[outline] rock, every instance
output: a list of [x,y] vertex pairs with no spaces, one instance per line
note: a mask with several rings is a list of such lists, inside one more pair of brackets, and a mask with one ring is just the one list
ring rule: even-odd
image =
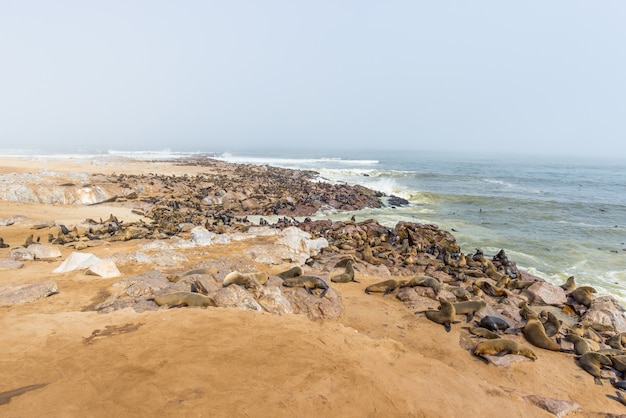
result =
[[211,233],[206,228],[200,227],[196,227],[190,230],[191,239],[196,245],[201,246],[207,246],[212,244],[212,240]]
[[146,298],[131,298],[121,299],[114,297],[102,303],[95,306],[95,310],[103,314],[127,308],[132,308],[135,312],[154,311],[158,310],[159,306],[155,302],[147,300]]
[[583,317],[583,319],[599,324],[612,326],[617,333],[626,332],[626,323],[625,310],[613,296],[601,296],[593,300],[589,309]]
[[96,275],[105,278],[110,278],[119,277],[121,274],[119,270],[113,260],[109,259],[104,259],[106,260],[101,260],[93,265],[87,269],[86,274],[91,275]]
[[282,236],[276,241],[276,245],[285,247],[290,260],[300,265],[304,264],[308,258],[318,254],[322,248],[328,247],[328,241],[324,238],[311,239],[311,234],[293,226],[284,229],[281,233]]
[[292,305],[282,292],[280,287],[276,286],[263,286],[261,294],[257,301],[267,312],[280,315],[287,314],[294,314],[294,309]]
[[283,288],[283,292],[288,301],[293,305],[294,313],[301,314],[305,314],[310,320],[325,319],[337,320],[346,311],[341,296],[336,290],[331,288],[326,293],[322,299],[316,294],[311,295],[306,292],[304,288]]
[[27,249],[23,247],[15,247],[10,250],[10,255],[11,259],[18,261],[29,261],[34,260],[34,254]]
[[41,298],[49,296],[57,292],[57,286],[56,282],[49,280],[32,284],[13,284],[0,286],[0,305],[11,305],[15,304],[33,302]]
[[0,260],[0,271],[3,270],[13,270],[18,269],[23,267],[24,265],[21,261],[9,259],[10,258],[3,258],[1,259]]
[[577,403],[568,401],[551,398],[535,395],[529,395],[524,397],[526,399],[535,405],[555,415],[560,418],[565,416],[581,408]]
[[263,313],[263,309],[250,293],[242,287],[238,285],[229,285],[231,286],[221,288],[211,295],[219,307],[230,308],[238,308],[248,310],[255,310]]
[[527,297],[530,305],[561,305],[567,303],[567,297],[565,291],[559,286],[553,285],[544,281],[539,281],[526,288],[521,294]]
[[493,365],[502,367],[507,368],[513,363],[519,362],[532,361],[532,360],[522,355],[510,354],[500,356],[498,355],[480,355],[486,360]]
[[171,284],[164,274],[158,271],[153,271],[149,272],[143,273],[141,275],[123,279],[113,284],[112,287],[120,290],[120,292],[132,297],[136,297],[152,295],[163,289],[168,288]]
[[57,268],[52,271],[55,273],[61,273],[73,271],[78,270],[87,269],[97,263],[101,261],[98,257],[91,253],[72,252]]
[[62,255],[58,247],[40,244],[30,244],[27,249],[33,254],[35,259],[47,259],[61,257]]

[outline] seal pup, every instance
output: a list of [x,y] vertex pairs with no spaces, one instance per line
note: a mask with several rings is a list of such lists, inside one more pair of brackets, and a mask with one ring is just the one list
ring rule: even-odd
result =
[[495,332],[489,330],[485,328],[478,326],[474,326],[476,327],[466,327],[471,334],[480,337],[488,339],[492,339],[501,338],[500,335]]
[[457,315],[466,315],[466,322],[470,323],[475,314],[481,310],[486,307],[486,302],[481,299],[477,300],[474,300],[459,302],[453,304]]
[[561,349],[560,344],[549,338],[546,334],[544,326],[536,316],[530,315],[529,314],[527,322],[522,329],[522,331],[528,342],[537,347],[559,352]]
[[545,321],[542,321],[543,323],[546,334],[549,337],[555,336],[559,332],[562,322],[551,312],[542,312],[542,316],[546,317]]
[[366,294],[375,293],[382,293],[386,295],[409,282],[406,280],[401,280],[389,279],[366,287],[365,292]]
[[528,319],[528,315],[536,315],[534,311],[530,308],[527,301],[521,301],[518,306],[520,308],[519,313],[522,318],[527,320]]
[[432,321],[443,325],[446,332],[451,332],[451,323],[459,323],[453,319],[455,319],[456,312],[453,304],[449,302],[442,298],[439,298],[440,305],[439,310],[433,310],[419,311],[414,313],[424,313],[427,318]]
[[478,324],[479,326],[495,332],[496,331],[503,331],[507,330],[510,326],[505,320],[499,317],[495,316],[488,316],[490,315],[484,317],[480,320]]
[[353,267],[353,261],[349,260],[345,265],[345,271],[342,273],[337,275],[331,276],[331,281],[337,283],[342,283],[353,282],[360,283],[355,279],[355,275]]
[[601,380],[603,377],[601,371],[602,366],[608,367],[612,367],[612,363],[610,359],[606,356],[602,354],[592,351],[588,351],[579,357],[578,360],[579,366],[582,368],[594,377],[594,383],[597,385],[603,385]]
[[499,338],[482,341],[473,349],[473,354],[481,356],[485,355],[510,354],[522,355],[532,360],[536,360],[537,358],[536,354],[528,347],[509,339]]
[[189,306],[208,307],[210,306],[215,307],[217,305],[213,298],[198,293],[181,291],[182,292],[177,292],[165,294],[153,297],[152,300],[159,306],[167,305],[171,307]]
[[283,286],[290,287],[303,287],[308,293],[312,295],[312,289],[323,289],[323,290],[319,297],[323,298],[329,288],[326,282],[322,279],[318,277],[314,276],[308,276],[305,275],[296,277],[283,280]]
[[295,266],[276,274],[276,276],[282,279],[287,279],[296,277],[301,276],[304,274],[304,269],[300,266]]

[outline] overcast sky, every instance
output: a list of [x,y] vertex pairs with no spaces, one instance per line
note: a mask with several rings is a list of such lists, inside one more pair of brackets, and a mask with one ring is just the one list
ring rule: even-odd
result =
[[0,1],[0,148],[39,148],[139,150],[156,149],[221,151],[263,147],[375,148],[429,150],[493,150],[571,155],[608,155],[626,157],[626,2],[622,1],[258,1]]

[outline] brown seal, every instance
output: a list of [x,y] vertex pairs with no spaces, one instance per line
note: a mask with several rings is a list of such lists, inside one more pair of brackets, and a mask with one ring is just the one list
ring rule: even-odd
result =
[[391,280],[386,280],[369,286],[365,289],[365,293],[369,294],[372,293],[383,293],[386,295],[400,287],[401,287],[409,281],[405,280],[401,280],[389,279]]
[[202,307],[217,306],[213,298],[198,293],[184,292],[177,292],[160,295],[151,299],[159,306],[167,305],[171,307],[186,306],[197,306]]
[[597,292],[593,287],[589,286],[582,286],[573,290],[570,294],[576,302],[589,308],[593,300],[593,295]]
[[182,274],[172,274],[167,276],[167,278],[170,282],[177,283],[181,279],[186,276],[197,274],[215,274],[219,272],[218,268],[210,267],[205,268],[201,268],[188,271]]
[[556,351],[560,351],[561,347],[558,343],[547,336],[543,325],[539,319],[535,316],[529,315],[527,323],[522,330],[525,337],[532,345],[549,350]]
[[527,319],[529,315],[536,315],[536,314],[528,305],[527,301],[523,301],[519,303],[518,307],[520,308],[519,313],[522,318]]
[[543,321],[544,328],[547,336],[550,337],[555,336],[559,332],[562,322],[551,312],[547,312],[543,311],[541,315],[546,317],[545,321]]
[[568,278],[565,283],[560,286],[562,288],[567,292],[569,292],[575,289],[576,288],[575,277],[573,276],[568,277]]
[[439,298],[440,305],[439,310],[435,310],[419,311],[414,313],[419,313],[423,312],[428,319],[432,321],[443,325],[446,332],[450,332],[452,323],[458,323],[455,319],[456,312],[453,304],[449,302],[442,298]]
[[323,289],[323,290],[319,297],[321,298],[325,295],[329,288],[329,287],[325,281],[319,277],[303,275],[297,277],[285,279],[283,282],[283,286],[290,287],[304,287],[308,294],[312,294],[311,289]]
[[500,338],[500,335],[495,332],[494,332],[483,327],[477,326],[473,327],[469,327],[468,330],[472,335],[476,335],[476,336],[488,339],[493,339]]
[[263,272],[251,273],[242,273],[237,271],[233,271],[225,276],[223,280],[223,287],[226,287],[232,284],[236,284],[242,286],[246,288],[257,287],[266,283],[269,277],[267,273]]
[[351,261],[346,262],[344,272],[340,274],[331,277],[331,281],[337,283],[341,283],[354,282],[359,283],[355,278],[353,266],[353,261],[349,260]]
[[594,383],[597,385],[603,385],[601,380],[603,377],[600,369],[604,366],[608,367],[612,367],[612,363],[610,359],[606,356],[602,354],[592,351],[588,351],[579,357],[578,360],[579,366],[582,368],[594,377]]
[[412,278],[404,285],[401,287],[413,287],[417,286],[430,287],[434,292],[435,296],[438,296],[439,292],[442,290],[443,286],[440,281],[430,276],[421,275]]
[[286,270],[276,274],[279,278],[284,279],[292,278],[296,277],[301,276],[304,274],[303,268],[300,266],[295,266],[288,269]]
[[473,353],[475,355],[496,355],[501,353],[521,355],[533,360],[537,359],[536,354],[528,347],[509,339],[499,338],[482,341],[474,348]]
[[457,315],[466,315],[466,322],[470,322],[475,314],[481,310],[486,307],[486,302],[481,299],[477,300],[474,300],[459,302],[453,304]]
[[589,341],[582,337],[576,334],[570,333],[565,336],[565,340],[574,343],[574,350],[576,354],[581,355],[589,351],[593,351]]

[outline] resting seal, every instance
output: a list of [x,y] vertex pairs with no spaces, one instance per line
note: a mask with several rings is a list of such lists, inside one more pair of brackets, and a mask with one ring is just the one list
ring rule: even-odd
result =
[[171,307],[186,306],[195,306],[202,307],[217,306],[213,298],[197,293],[181,291],[183,292],[177,292],[160,295],[151,299],[159,306],[167,305]]
[[589,286],[582,286],[573,290],[570,294],[576,302],[589,308],[593,300],[593,295],[597,292],[593,287]]
[[353,282],[360,283],[353,277],[355,276],[353,267],[352,263],[354,261],[350,260],[345,263],[345,271],[342,273],[331,277],[331,281],[337,283],[342,283]]
[[559,352],[561,348],[558,343],[547,336],[543,325],[539,319],[535,316],[529,315],[528,320],[522,331],[528,342],[537,347]]
[[294,267],[276,274],[279,278],[284,279],[292,278],[296,277],[301,276],[304,274],[303,268],[300,266],[294,266]]
[[573,276],[569,276],[565,283],[560,286],[562,288],[567,292],[574,290],[576,288],[575,277]]
[[595,348],[591,346],[591,341],[588,340],[576,334],[571,333],[565,336],[565,340],[574,343],[574,350],[576,354],[581,355],[589,351],[597,351],[599,348],[599,344],[598,346],[596,342]]
[[443,286],[440,281],[434,278],[429,276],[421,275],[422,276],[417,276],[408,281],[403,287],[413,287],[417,286],[430,287],[434,292],[437,297]]
[[543,311],[541,315],[547,317],[543,323],[546,334],[549,337],[555,336],[559,332],[562,322],[551,312],[547,312]]
[[449,302],[442,298],[439,298],[440,304],[439,310],[431,310],[414,312],[417,314],[423,312],[428,319],[432,321],[443,325],[446,332],[450,332],[452,323],[458,323],[454,320],[455,318],[456,312],[453,304]]
[[246,288],[255,287],[259,287],[259,285],[263,285],[267,281],[269,277],[267,273],[263,272],[251,273],[243,273],[236,271],[234,271],[225,276],[223,280],[223,287],[226,287],[232,284],[236,284],[242,286]]
[[496,355],[500,353],[521,355],[533,360],[537,359],[536,355],[530,348],[509,339],[499,338],[482,341],[474,348],[473,353],[475,355]]
[[405,280],[399,280],[389,279],[391,280],[386,280],[369,286],[365,289],[365,293],[369,294],[372,293],[383,293],[386,295],[400,287],[401,287],[409,281]]
[[208,268],[203,268],[191,270],[186,272],[182,274],[176,274],[168,275],[167,278],[170,282],[176,283],[182,278],[186,276],[197,274],[214,274],[219,272],[220,271],[216,268],[212,267],[206,267]]
[[329,288],[326,282],[322,279],[318,277],[312,276],[297,276],[299,277],[290,278],[283,280],[283,286],[290,287],[303,287],[308,293],[312,295],[311,289],[323,289],[323,290],[319,297],[321,298],[325,295]]
[[505,320],[499,317],[495,316],[484,316],[477,325],[492,331],[497,331],[501,330],[503,331],[507,330],[510,326]]
[[594,383],[597,385],[602,385],[602,375],[601,370],[602,366],[612,367],[612,363],[610,359],[606,356],[602,354],[592,351],[588,351],[582,355],[578,358],[579,366],[582,368],[594,377]]
[[474,326],[476,327],[472,327],[468,328],[468,331],[473,335],[488,339],[493,339],[500,338],[500,335],[496,333],[485,328],[478,326]]

